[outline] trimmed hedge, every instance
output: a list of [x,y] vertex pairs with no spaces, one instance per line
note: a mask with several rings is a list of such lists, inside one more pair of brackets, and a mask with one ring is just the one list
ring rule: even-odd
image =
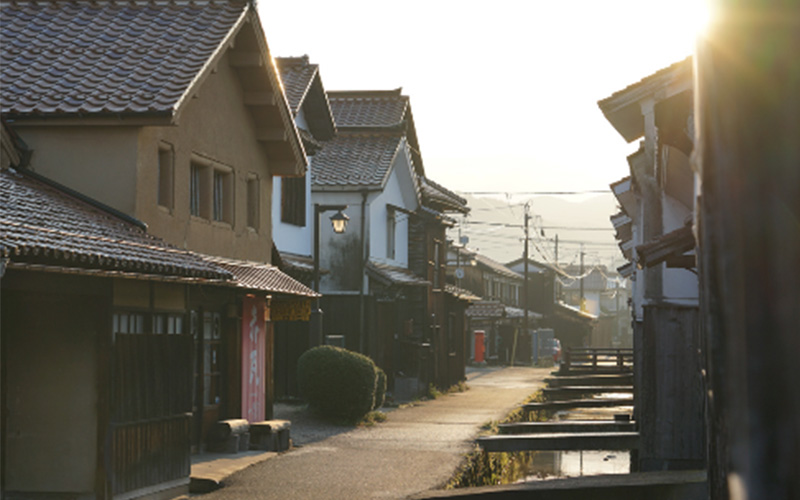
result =
[[377,373],[378,369],[372,360],[364,355],[334,346],[324,345],[307,350],[298,360],[298,385],[300,392],[314,409],[327,417],[351,419],[359,419],[371,411],[375,403],[377,382],[379,377]]

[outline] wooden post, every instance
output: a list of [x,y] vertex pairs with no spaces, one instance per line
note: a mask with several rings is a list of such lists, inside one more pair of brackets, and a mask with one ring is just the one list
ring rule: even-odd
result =
[[700,261],[707,370],[710,492],[712,498],[792,498],[800,489],[800,366],[797,359],[800,348],[797,313],[800,302],[800,85],[800,29],[800,7],[793,3],[774,0],[717,0],[718,17],[706,40],[700,40],[695,64],[697,141],[694,162],[702,189],[697,212],[700,246]]

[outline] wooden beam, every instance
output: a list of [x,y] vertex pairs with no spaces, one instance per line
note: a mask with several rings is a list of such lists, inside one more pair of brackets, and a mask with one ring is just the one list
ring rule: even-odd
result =
[[251,52],[244,52],[234,51],[229,53],[229,63],[232,67],[239,68],[254,68],[264,66],[264,60],[260,53],[255,51]]
[[579,408],[600,408],[620,406],[630,406],[634,404],[633,398],[598,398],[594,399],[569,400],[565,401],[552,401],[537,403],[529,403],[521,406],[526,412],[540,410],[559,410]]
[[289,160],[270,160],[268,165],[271,175],[276,176],[295,176],[302,175],[304,171],[304,166],[297,162]]
[[267,142],[283,142],[288,141],[288,134],[284,128],[262,128],[257,130],[256,131],[256,137],[258,141]]
[[512,435],[497,435],[478,438],[477,442],[485,451],[492,452],[532,451],[549,450],[627,450],[638,448],[639,436],[638,432],[589,432],[585,433],[555,433]]
[[633,385],[633,374],[600,374],[598,375],[584,375],[562,376],[549,377],[544,380],[550,387],[573,386],[577,385],[594,386]]
[[633,393],[633,388],[631,384],[626,386],[563,386],[554,388],[548,387],[542,389],[544,395],[548,397],[559,397],[570,396],[574,397],[583,394],[621,393]]
[[522,422],[498,425],[498,430],[500,434],[528,434],[561,433],[569,432],[574,433],[601,432],[634,432],[636,423],[628,421],[598,420],[567,420],[565,421],[529,422]]
[[276,106],[276,101],[275,94],[270,91],[250,91],[244,93],[244,102],[246,106]]

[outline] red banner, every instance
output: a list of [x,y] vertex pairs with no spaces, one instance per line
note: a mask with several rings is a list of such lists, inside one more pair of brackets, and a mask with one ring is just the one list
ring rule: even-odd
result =
[[242,418],[246,419],[251,422],[257,422],[265,420],[265,408],[266,396],[265,385],[266,381],[265,376],[266,306],[265,298],[244,297],[243,302],[242,327]]

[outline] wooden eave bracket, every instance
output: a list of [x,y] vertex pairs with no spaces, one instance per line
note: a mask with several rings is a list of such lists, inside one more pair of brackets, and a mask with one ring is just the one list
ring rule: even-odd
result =
[[244,93],[244,102],[246,106],[258,107],[261,106],[277,106],[277,101],[274,92],[264,90],[262,91],[249,91]]
[[261,53],[257,51],[237,51],[235,50],[230,52],[229,57],[229,65],[235,68],[256,68],[264,66],[264,59]]

